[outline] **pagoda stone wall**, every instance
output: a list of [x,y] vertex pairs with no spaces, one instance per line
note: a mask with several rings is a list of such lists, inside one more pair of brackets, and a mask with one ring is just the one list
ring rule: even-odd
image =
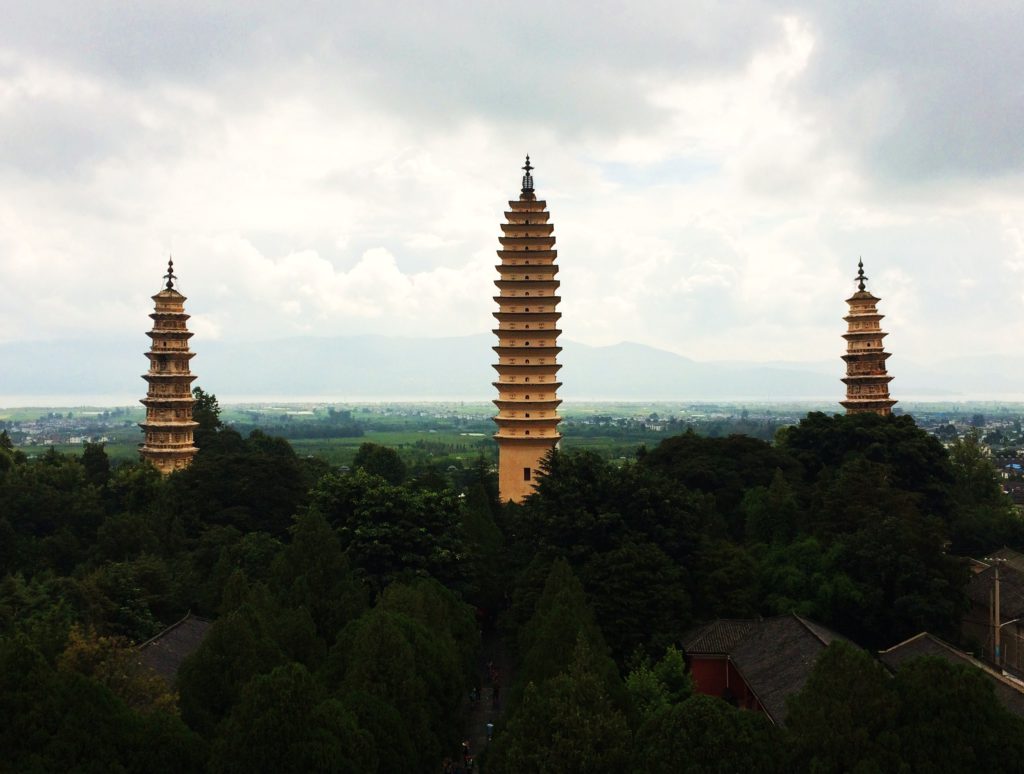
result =
[[842,380],[847,386],[846,400],[840,402],[848,414],[873,412],[887,417],[897,401],[890,398],[888,386],[893,377],[887,374],[886,361],[891,355],[884,350],[883,340],[887,335],[881,328],[880,322],[884,316],[877,312],[878,299],[865,289],[866,279],[861,262],[858,275],[859,289],[846,301],[849,306],[849,313],[844,319],[849,327],[844,337],[847,342],[847,353],[842,357],[846,364],[846,377]]
[[510,201],[501,230],[497,286],[498,311],[494,313],[498,326],[493,332],[498,337],[495,387],[498,391],[495,439],[499,448],[499,494],[501,500],[519,502],[533,491],[541,460],[560,440],[557,390],[561,385],[557,374],[561,367],[557,362],[560,312],[555,309],[559,304],[555,241],[545,202],[534,196],[530,163],[527,157],[522,192],[518,200]]
[[193,419],[194,400],[191,391],[191,384],[196,377],[190,372],[190,361],[194,355],[189,349],[189,340],[193,334],[186,329],[189,316],[184,310],[185,297],[173,287],[174,274],[170,263],[167,286],[153,297],[155,308],[152,314],[153,328],[148,334],[151,339],[151,349],[146,353],[150,366],[143,378],[148,384],[147,397],[140,402],[146,407],[146,420],[140,424],[146,437],[140,448],[141,458],[149,461],[164,474],[188,467],[198,449],[194,446],[193,433],[198,424]]

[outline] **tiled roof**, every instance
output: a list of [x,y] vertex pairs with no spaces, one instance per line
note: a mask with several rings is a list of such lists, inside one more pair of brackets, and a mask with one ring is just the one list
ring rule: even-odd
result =
[[776,724],[785,725],[786,699],[803,688],[820,653],[834,640],[844,638],[828,629],[794,614],[764,619],[721,619],[702,626],[683,638],[683,647],[688,655],[728,655],[750,689],[755,694],[765,711]]
[[927,632],[923,632],[889,649],[879,653],[880,660],[893,672],[898,671],[906,661],[923,656],[937,656],[956,664],[965,664],[979,669],[992,681],[996,696],[1007,709],[1020,716],[1024,716],[1024,684],[997,672],[973,657]]
[[756,632],[738,644],[731,657],[749,687],[757,697],[764,709],[776,724],[784,725],[787,712],[786,699],[804,687],[819,655],[834,640],[844,638],[820,625],[812,623],[796,615],[788,615],[764,620]]
[[683,636],[682,641],[683,648],[687,653],[709,655],[713,654],[726,655],[730,653],[738,643],[754,631],[760,625],[760,619],[719,619],[692,630]]
[[173,683],[183,660],[198,648],[211,625],[210,621],[188,614],[183,619],[172,625],[154,637],[139,646],[142,663],[155,671],[170,683]]

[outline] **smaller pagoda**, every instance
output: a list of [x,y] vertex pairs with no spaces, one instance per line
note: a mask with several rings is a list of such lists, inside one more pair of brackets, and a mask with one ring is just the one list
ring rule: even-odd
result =
[[847,386],[846,400],[841,402],[847,414],[873,413],[888,417],[892,412],[892,407],[897,401],[890,398],[889,383],[893,377],[887,374],[886,361],[891,355],[884,350],[883,339],[888,335],[881,330],[880,321],[885,317],[878,312],[876,306],[879,299],[866,290],[867,278],[864,273],[863,262],[859,260],[857,277],[858,289],[846,302],[849,306],[849,313],[844,319],[849,327],[844,337],[847,342],[847,353],[842,357],[847,366],[846,377],[842,380]]
[[140,426],[145,434],[145,441],[140,446],[140,456],[154,465],[161,473],[166,474],[188,467],[197,451],[193,439],[193,431],[199,424],[193,420],[194,401],[191,391],[191,384],[196,377],[190,373],[190,361],[195,354],[189,351],[189,340],[193,334],[186,329],[189,316],[184,310],[185,297],[174,286],[173,260],[169,260],[165,287],[153,297],[155,309],[150,316],[154,322],[152,330],[147,334],[151,339],[151,349],[146,355],[150,363],[149,371],[142,376],[148,384],[147,397],[140,402],[146,407],[146,419]]

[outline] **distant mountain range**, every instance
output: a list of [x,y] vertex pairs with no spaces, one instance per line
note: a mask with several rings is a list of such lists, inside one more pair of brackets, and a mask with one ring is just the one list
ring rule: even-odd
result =
[[[493,396],[493,336],[483,335],[443,338],[403,338],[372,335],[328,338],[302,337],[256,342],[197,341],[193,370],[200,376],[196,383],[227,402],[251,399],[325,398],[339,401],[382,399],[433,400],[487,400]],[[627,342],[601,348],[563,340],[562,397],[572,400],[741,400],[760,401],[840,399],[843,361],[813,362],[700,362],[663,350]],[[123,341],[59,341],[0,344],[0,401],[16,396],[143,396],[146,338]],[[890,362],[894,397],[941,400],[983,399],[1024,400],[1024,357],[978,356],[942,359],[926,368],[895,356]]]

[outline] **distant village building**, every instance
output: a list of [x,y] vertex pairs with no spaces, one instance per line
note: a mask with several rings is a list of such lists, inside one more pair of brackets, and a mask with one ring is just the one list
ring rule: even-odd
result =
[[527,155],[519,200],[510,201],[505,215],[507,222],[501,225],[499,279],[494,282],[499,289],[496,334],[499,340],[494,349],[498,357],[496,387],[498,391],[495,439],[499,448],[499,492],[501,500],[519,502],[533,491],[541,460],[560,441],[557,389],[562,385],[557,380],[559,347],[556,342],[561,331],[556,327],[561,314],[555,308],[559,304],[555,241],[545,202],[535,197],[531,161]]
[[[972,644],[980,658],[1002,669],[1024,677],[1024,587],[1024,555],[1007,548],[1001,548],[983,559],[972,563],[972,573],[966,591],[970,606],[962,621],[962,636],[965,641]],[[998,585],[998,611],[995,603]]]
[[888,335],[881,330],[880,323],[884,316],[878,313],[876,305],[879,300],[865,289],[866,277],[860,260],[857,278],[858,290],[846,301],[850,307],[848,315],[844,319],[848,324],[848,330],[844,337],[847,341],[847,353],[842,357],[847,365],[846,377],[842,380],[847,386],[846,400],[841,402],[848,414],[863,413],[874,413],[886,416],[891,414],[892,407],[897,401],[890,399],[888,386],[893,377],[887,375],[886,361],[891,355],[883,350],[883,339]]
[[194,354],[189,351],[189,340],[193,334],[186,329],[189,315],[184,312],[185,297],[174,287],[173,261],[169,260],[165,288],[153,297],[156,309],[150,316],[154,321],[152,330],[148,334],[151,339],[151,349],[146,354],[150,362],[149,371],[142,376],[148,384],[147,397],[140,401],[146,408],[146,419],[140,426],[145,434],[145,440],[140,449],[141,458],[150,461],[163,475],[188,467],[198,449],[194,446],[193,432],[198,423],[193,420],[194,401],[191,391],[191,383],[196,377],[190,373],[190,361]]

